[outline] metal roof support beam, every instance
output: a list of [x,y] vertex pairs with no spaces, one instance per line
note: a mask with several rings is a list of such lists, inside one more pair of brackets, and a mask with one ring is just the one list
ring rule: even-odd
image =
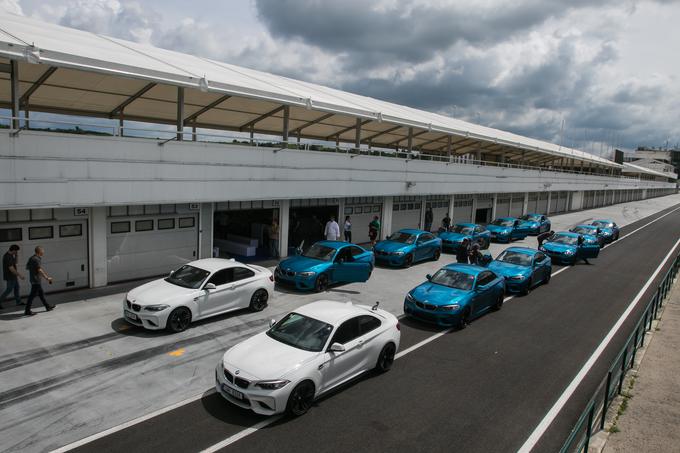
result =
[[11,72],[11,64],[5,63],[0,63],[0,73],[5,73],[10,74]]
[[396,126],[386,130],[376,133],[370,136],[364,138],[362,141],[367,141],[371,142],[372,140],[373,139],[379,136],[390,133],[402,128],[402,126]]
[[177,115],[176,119],[177,123],[176,122],[177,130],[177,141],[183,141],[184,117],[184,87],[177,87]]
[[358,119],[358,120],[355,125],[345,128],[337,132],[332,135],[327,137],[327,141],[328,140],[334,136],[339,136],[356,128],[367,124],[371,122],[373,120],[364,120],[362,121]]
[[389,143],[385,146],[399,145],[398,144],[405,139],[409,139],[410,140],[410,144],[412,144],[412,139],[421,135],[428,133],[429,131],[425,130],[414,134],[412,132],[412,128],[409,128],[410,132],[408,136],[407,137],[403,137],[395,141]]
[[58,68],[53,66],[48,68],[33,84],[21,97],[20,101],[20,105],[25,106],[27,105],[30,97]]
[[419,146],[422,150],[423,147],[433,143],[437,142],[443,138],[447,136],[445,135],[446,136],[441,136],[434,139],[429,140],[420,144]]
[[335,115],[334,113],[330,113],[322,116],[314,120],[312,120],[290,131],[290,134],[298,134],[298,138],[300,136],[300,132],[304,129],[308,127],[321,122]]
[[215,101],[202,108],[196,112],[188,116],[185,120],[187,123],[195,121],[199,116],[208,111],[216,107],[223,102],[227,100],[232,97],[229,95],[224,95]]
[[126,100],[119,105],[109,113],[109,117],[114,117],[118,114],[127,106],[142,96],[151,89],[158,85],[154,82],[151,82],[138,91]]
[[283,110],[285,106],[281,106],[276,108],[244,124],[239,127],[239,131],[243,132],[243,131],[252,127],[257,123]]
[[289,138],[289,128],[290,106],[286,105],[283,110],[283,119],[282,134],[283,140],[286,144],[287,143]]
[[361,126],[362,128],[361,119],[357,117],[356,122],[355,139],[355,143],[354,145],[356,149],[360,149],[361,139]]
[[413,136],[413,127],[409,127],[408,132],[408,136],[407,147],[409,154],[412,150]]
[[450,160],[452,153],[452,137],[453,136],[449,135],[447,137],[447,143],[446,148],[447,156]]
[[12,129],[19,129],[20,100],[19,73],[18,61],[12,59],[10,62],[11,71],[10,69],[11,97],[11,110],[12,122],[11,120]]

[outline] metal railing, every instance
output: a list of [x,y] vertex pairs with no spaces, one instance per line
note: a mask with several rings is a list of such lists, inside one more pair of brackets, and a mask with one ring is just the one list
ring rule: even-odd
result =
[[[410,152],[379,147],[369,148],[340,145],[330,146],[323,143],[288,141],[248,137],[246,132],[241,135],[232,135],[176,130],[172,126],[165,129],[156,129],[133,127],[125,127],[115,124],[76,123],[72,121],[65,121],[42,119],[30,119],[28,124],[42,124],[53,125],[57,127],[27,127],[26,119],[0,115],[0,122],[5,123],[8,132],[13,136],[17,136],[26,131],[67,133],[77,135],[87,135],[151,139],[156,140],[159,146],[177,140],[178,135],[183,137],[183,141],[192,142],[205,142],[229,145],[275,148],[275,152],[286,150],[318,151],[345,154],[351,157],[368,156],[396,158],[408,161],[412,160],[441,162],[447,164],[460,164],[539,171],[544,171],[593,176],[609,177],[630,180],[640,181],[640,178],[602,173],[558,167],[479,160],[470,158],[465,155],[430,154],[419,151]],[[17,120],[22,126],[16,129],[12,127],[13,120]]]
[[671,265],[632,331],[629,335],[623,347],[610,366],[607,373],[595,391],[562,447],[559,453],[587,452],[592,434],[605,428],[606,417],[607,411],[616,396],[623,393],[623,386],[626,373],[634,364],[637,350],[644,345],[645,332],[651,330],[653,320],[658,318],[658,312],[671,290],[674,281],[680,269],[680,253]]

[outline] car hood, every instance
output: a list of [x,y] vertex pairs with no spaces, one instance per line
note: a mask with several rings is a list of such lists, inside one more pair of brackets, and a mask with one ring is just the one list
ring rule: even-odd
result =
[[307,351],[287,345],[269,337],[265,331],[238,344],[226,351],[223,357],[223,365],[231,371],[239,370],[249,377],[259,380],[279,379],[285,377],[285,375],[318,356],[319,352]]
[[531,271],[530,267],[513,264],[494,260],[488,266],[489,269],[495,272],[495,273],[504,277],[508,277],[518,275],[528,275]]
[[508,233],[510,232],[512,228],[503,226],[489,224],[489,225],[486,226],[487,230],[488,230],[495,233]]
[[425,302],[437,305],[446,305],[459,302],[470,296],[470,291],[451,288],[441,285],[425,282],[412,290],[411,293],[416,300],[421,302]]
[[542,245],[547,251],[555,253],[563,253],[568,250],[576,253],[577,247],[573,245],[555,243],[553,242],[547,242]]
[[186,298],[196,293],[199,290],[186,288],[166,282],[164,279],[158,279],[147,283],[128,292],[127,299],[142,306],[157,304],[167,303]]
[[534,228],[538,227],[540,226],[540,222],[534,221],[521,221],[520,225],[523,227]]
[[444,232],[439,235],[439,237],[443,240],[453,241],[456,242],[460,242],[465,239],[470,239],[471,237],[470,235],[466,235],[461,233],[449,232]]
[[391,252],[400,251],[404,251],[413,245],[410,245],[395,241],[385,240],[376,244],[375,249],[376,251]]
[[295,256],[284,260],[279,263],[279,268],[283,270],[287,270],[289,269],[295,272],[307,271],[311,271],[316,270],[315,268],[324,266],[330,263],[330,260],[328,262],[306,257],[302,256]]

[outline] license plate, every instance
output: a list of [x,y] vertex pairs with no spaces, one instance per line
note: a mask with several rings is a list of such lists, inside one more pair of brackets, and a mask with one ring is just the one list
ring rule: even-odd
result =
[[244,397],[243,393],[233,389],[225,384],[222,384],[222,390],[226,393],[237,399],[243,400],[245,398]]
[[136,320],[135,321],[139,319],[137,315],[133,313],[126,310],[124,312],[125,316],[132,320]]

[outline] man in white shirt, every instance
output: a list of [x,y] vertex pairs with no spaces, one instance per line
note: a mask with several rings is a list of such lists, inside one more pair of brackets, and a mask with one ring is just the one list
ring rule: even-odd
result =
[[340,235],[340,231],[338,223],[335,221],[335,217],[331,216],[330,220],[326,223],[324,234],[327,240],[335,241],[339,239]]

